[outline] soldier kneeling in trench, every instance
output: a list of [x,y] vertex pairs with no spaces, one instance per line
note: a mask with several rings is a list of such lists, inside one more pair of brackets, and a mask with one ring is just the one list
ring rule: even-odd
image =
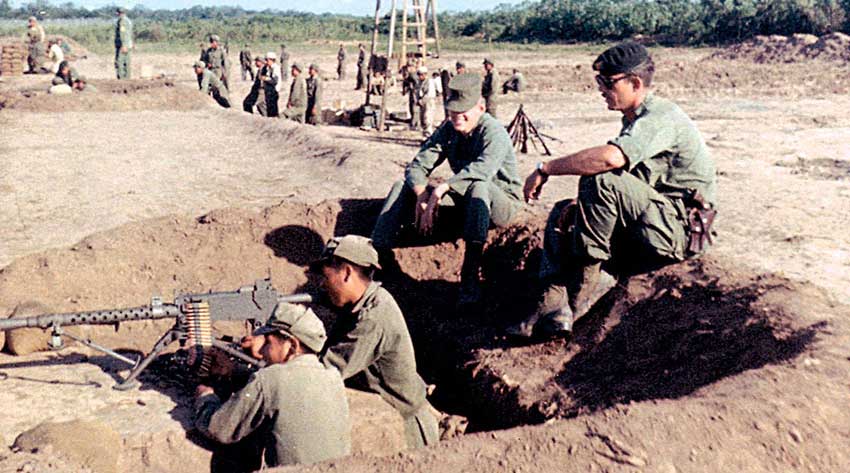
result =
[[434,444],[439,441],[439,426],[432,407],[426,398],[427,386],[417,372],[413,344],[403,315],[392,295],[372,278],[374,271],[380,268],[377,253],[368,238],[355,235],[331,238],[319,259],[311,265],[311,272],[319,276],[328,300],[338,315],[321,356],[324,363],[340,370],[343,379],[347,380],[358,375],[364,376],[369,389],[377,393],[400,413],[404,421],[406,443],[410,449]]
[[575,320],[586,314],[600,298],[617,284],[610,272],[625,275],[643,272],[699,255],[710,240],[716,190],[715,166],[703,138],[690,118],[676,105],[653,94],[650,89],[654,72],[654,64],[646,49],[637,43],[627,42],[608,49],[597,58],[593,65],[597,85],[609,108],[623,114],[621,134],[604,145],[590,148],[546,162],[541,162],[525,182],[524,195],[527,201],[537,199],[549,176],[580,175],[577,199],[558,202],[547,219],[540,272],[541,292],[534,312],[523,322],[508,329],[510,335],[526,338],[539,334],[546,336],[569,336]]
[[[402,228],[413,225],[423,237],[432,234],[436,226],[446,227],[442,212],[438,222],[438,209],[454,207],[462,212],[465,247],[458,301],[458,312],[478,308],[481,297],[479,273],[488,231],[491,224],[504,226],[510,223],[522,205],[521,181],[517,172],[516,158],[510,138],[504,126],[485,111],[485,105],[481,93],[481,78],[474,74],[460,74],[451,79],[448,88],[449,99],[446,105],[450,117],[421,146],[416,156],[406,169],[404,179],[395,183],[385,201],[372,233],[373,243],[380,253],[383,261],[392,262],[392,249],[397,245]],[[428,183],[432,172],[444,161],[448,162],[453,175],[441,183]]]
[[[327,336],[323,324],[312,310],[303,306],[280,303],[266,324],[247,337],[244,346],[256,357],[262,358],[268,365],[252,375],[246,386],[234,394],[223,404],[212,388],[200,384],[196,391],[196,428],[207,436],[224,444],[233,444],[245,438],[260,444],[251,446],[246,452],[264,452],[263,457],[266,466],[312,463],[341,457],[349,454],[351,449],[350,426],[347,398],[343,382],[337,369],[323,365],[317,356],[324,346]],[[226,467],[227,471],[253,471],[262,467],[260,458],[232,458],[225,461],[237,463]]]

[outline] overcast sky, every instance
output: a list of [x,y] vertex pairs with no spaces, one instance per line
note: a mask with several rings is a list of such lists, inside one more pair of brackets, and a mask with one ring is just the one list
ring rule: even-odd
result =
[[[115,4],[130,7],[140,4],[152,9],[179,9],[188,8],[195,5],[212,6],[235,5],[251,10],[275,9],[304,11],[316,13],[334,13],[364,15],[373,15],[376,7],[375,0],[145,0],[141,1],[127,0],[70,0],[75,4],[89,8],[93,8]],[[437,0],[438,11],[489,10],[500,4],[519,4],[522,0]],[[381,0],[382,11],[389,11],[391,0]],[[18,6],[28,0],[14,0],[12,4]],[[403,4],[405,0],[396,0],[399,9]],[[54,0],[50,3],[64,3],[66,0]]]

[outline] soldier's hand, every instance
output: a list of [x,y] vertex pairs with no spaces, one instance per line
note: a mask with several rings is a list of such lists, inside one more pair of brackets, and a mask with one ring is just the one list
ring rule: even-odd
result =
[[427,209],[430,196],[430,192],[426,190],[418,194],[415,206],[415,220],[414,222],[417,230],[421,232],[422,218],[424,214]]
[[199,384],[196,389],[195,394],[195,398],[199,398],[208,394],[214,394],[214,390],[210,387],[202,384]]
[[123,46],[120,48],[120,52],[126,54],[128,50],[127,47]]
[[523,190],[524,197],[526,202],[539,199],[543,186],[548,179],[548,177],[544,177],[539,172],[535,171],[526,178]]
[[240,345],[244,352],[257,359],[262,359],[262,355],[260,352],[265,342],[265,336],[257,336],[249,335],[242,338]]

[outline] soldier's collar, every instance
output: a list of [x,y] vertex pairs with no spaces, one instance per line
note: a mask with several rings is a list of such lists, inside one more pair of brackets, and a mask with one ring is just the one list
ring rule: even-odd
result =
[[358,301],[354,305],[351,310],[352,313],[355,314],[359,312],[364,308],[366,304],[371,298],[371,297],[377,290],[380,287],[381,283],[376,281],[372,281],[367,287],[364,293]]

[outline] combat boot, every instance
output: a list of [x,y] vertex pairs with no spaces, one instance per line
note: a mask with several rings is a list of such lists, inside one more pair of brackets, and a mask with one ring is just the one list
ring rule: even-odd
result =
[[459,313],[477,309],[481,301],[481,292],[479,274],[483,252],[483,243],[467,243],[464,256],[461,272],[461,280],[459,293],[457,303],[457,309]]
[[568,303],[567,288],[563,285],[551,283],[545,287],[540,296],[534,311],[530,316],[520,323],[507,328],[506,333],[510,336],[521,338],[530,338],[534,335],[536,326],[546,327],[543,331],[546,335],[556,335],[561,332],[571,330],[572,324],[572,314]]
[[615,277],[601,269],[601,261],[584,266],[574,274],[569,288],[570,296],[570,305],[573,315],[573,320],[577,320],[588,313],[599,300],[612,289],[616,286],[617,282]]

